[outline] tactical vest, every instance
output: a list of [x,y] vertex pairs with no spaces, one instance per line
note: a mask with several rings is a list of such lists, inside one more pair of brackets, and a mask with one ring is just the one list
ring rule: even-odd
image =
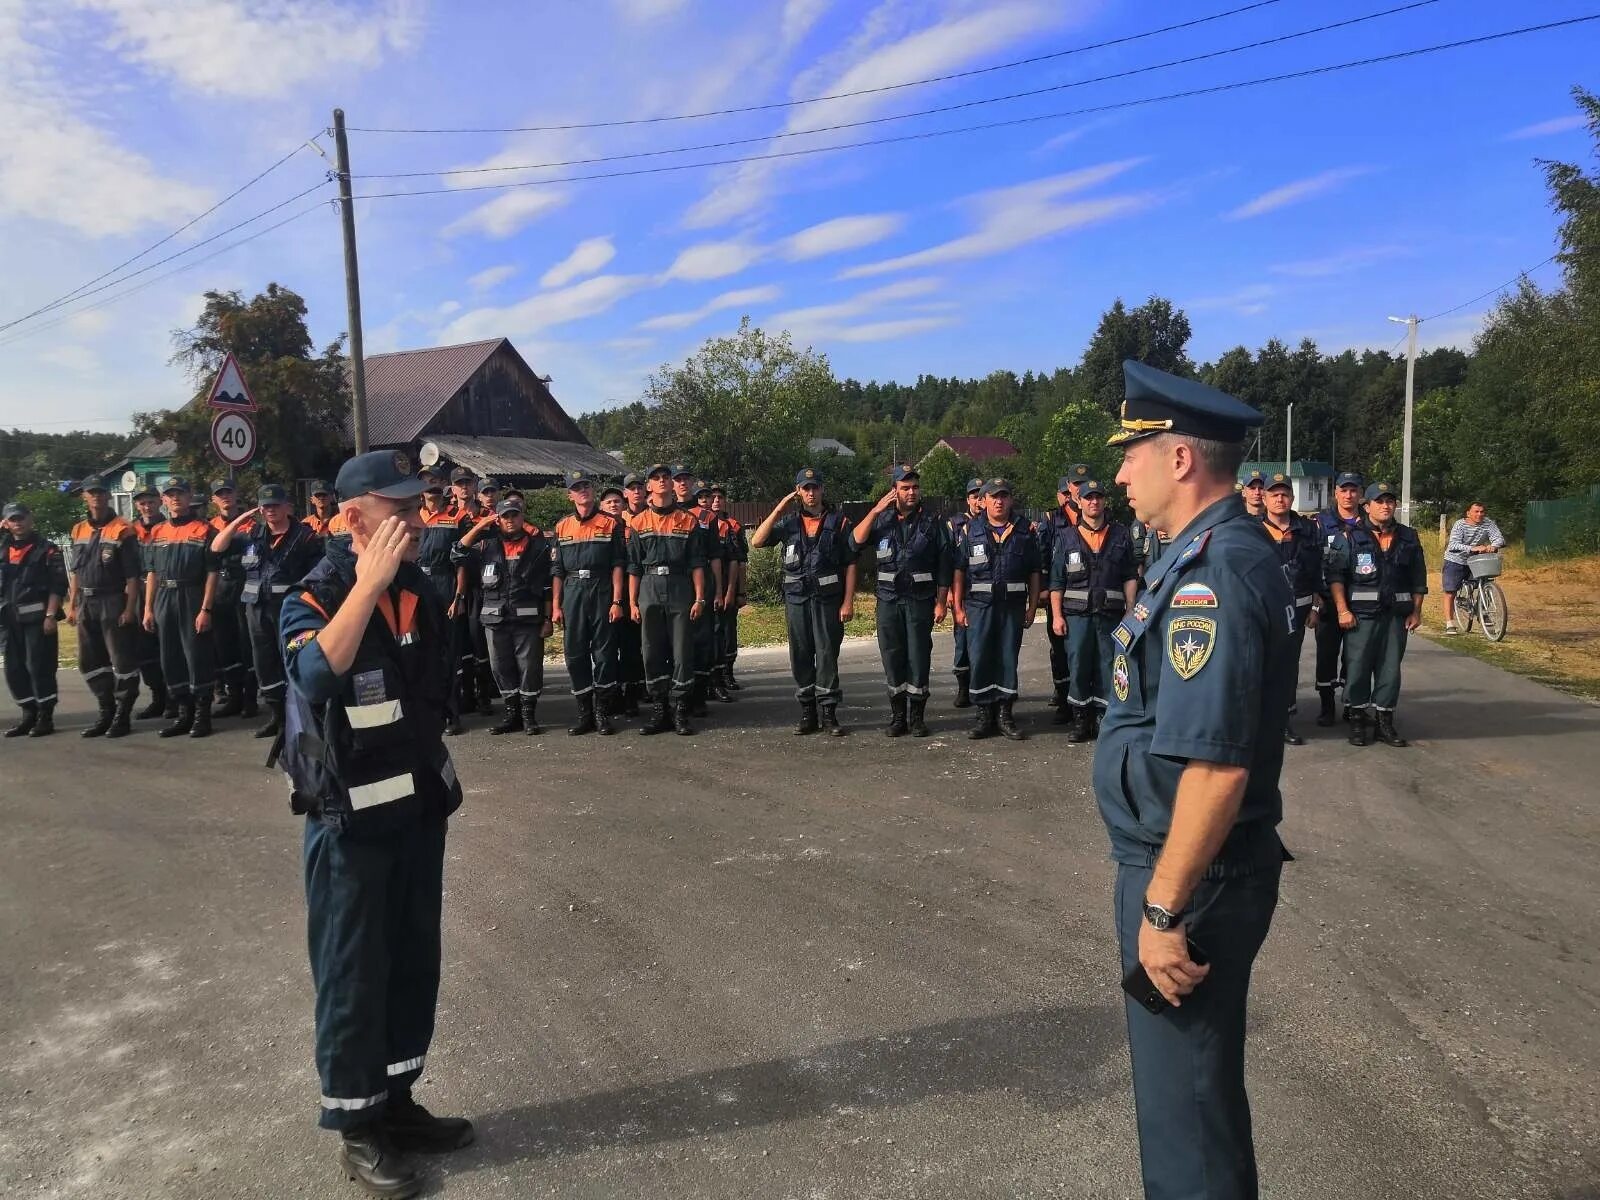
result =
[[281,541],[274,547],[274,537],[264,523],[251,527],[240,560],[245,575],[239,598],[243,604],[278,607],[297,582],[305,576],[321,555],[321,542],[309,527],[300,522],[291,522]]
[[1067,509],[1057,506],[1044,521],[1035,524],[1035,533],[1039,543],[1042,563],[1048,566],[1053,560],[1054,548],[1063,530],[1076,526],[1079,516],[1079,511],[1074,505]]
[[939,585],[940,552],[937,519],[920,508],[907,520],[901,520],[892,508],[879,517],[871,529],[875,545],[876,597],[886,601],[933,598]]
[[846,569],[852,557],[849,545],[849,534],[842,512],[824,512],[816,536],[806,534],[804,514],[794,516],[794,532],[782,543],[783,592],[787,601],[799,601],[815,595],[821,598],[834,598],[843,595]]
[[455,568],[451,558],[452,549],[461,536],[457,515],[448,508],[435,513],[422,511],[421,516],[424,526],[420,541],[417,565],[422,572],[430,577],[437,593],[443,596],[454,591]]
[[529,524],[520,538],[509,542],[502,537],[478,546],[477,574],[481,593],[480,621],[486,626],[515,622],[541,622],[548,616],[553,548],[541,530]]
[[1263,527],[1283,568],[1285,577],[1295,595],[1297,608],[1308,608],[1323,588],[1322,543],[1317,523],[1290,512],[1290,532],[1284,536],[1267,518],[1263,518]]
[[1344,572],[1349,608],[1359,616],[1374,616],[1386,610],[1398,615],[1410,615],[1415,605],[1415,598],[1411,589],[1414,569],[1422,550],[1415,531],[1408,526],[1396,525],[1389,551],[1384,551],[1373,528],[1364,523],[1347,530],[1344,536]]
[[[414,587],[394,586],[386,592],[368,623],[337,698],[315,705],[293,686],[287,689],[283,746],[280,761],[289,778],[292,810],[354,834],[385,834],[405,829],[431,810],[445,817],[459,808],[463,795],[442,738],[451,677],[443,622],[434,598],[415,591]],[[330,560],[324,559],[303,582],[308,600],[331,618],[349,591]]]
[[1068,525],[1057,532],[1052,565],[1052,584],[1060,578],[1063,612],[1078,615],[1097,613],[1120,618],[1127,607],[1123,584],[1133,563],[1132,538],[1126,525],[1110,521],[1104,528],[1104,539],[1098,552],[1091,548],[1080,525]]
[[985,606],[1003,599],[1024,602],[1027,597],[1030,573],[1037,568],[1029,552],[1036,552],[1037,542],[1030,530],[1014,520],[1003,542],[996,539],[986,518],[979,517],[970,521],[957,549],[958,564],[965,573],[963,603],[968,606]]

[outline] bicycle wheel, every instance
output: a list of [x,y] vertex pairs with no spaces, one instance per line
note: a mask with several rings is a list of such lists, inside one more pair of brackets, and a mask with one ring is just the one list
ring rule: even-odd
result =
[[1478,607],[1484,637],[1493,642],[1499,642],[1505,637],[1508,627],[1509,609],[1503,590],[1492,579],[1480,583]]
[[1463,583],[1456,596],[1455,610],[1457,623],[1462,633],[1471,633],[1478,604],[1476,584]]

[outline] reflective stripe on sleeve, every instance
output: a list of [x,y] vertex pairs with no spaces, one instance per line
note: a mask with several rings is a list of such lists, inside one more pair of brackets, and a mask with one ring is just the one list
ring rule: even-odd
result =
[[345,705],[345,713],[352,729],[370,729],[392,724],[400,720],[403,715],[402,701],[396,700],[385,700],[377,703],[366,705]]
[[394,801],[413,795],[415,790],[412,774],[408,773],[364,785],[348,788],[351,807],[356,810]]

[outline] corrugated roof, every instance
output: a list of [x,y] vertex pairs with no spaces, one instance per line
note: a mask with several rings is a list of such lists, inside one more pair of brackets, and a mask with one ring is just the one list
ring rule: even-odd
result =
[[369,444],[375,445],[398,445],[413,441],[421,430],[507,339],[495,338],[471,343],[370,355],[365,360]]
[[160,440],[150,435],[137,442],[114,461],[102,469],[101,474],[109,474],[125,468],[134,460],[155,460],[170,459],[177,454],[177,443],[173,440]]
[[940,439],[940,443],[946,446],[959,456],[978,462],[990,459],[1014,456],[1019,453],[1016,447],[1005,438],[976,436],[952,436]]
[[621,474],[622,464],[606,452],[585,444],[552,440],[509,437],[473,437],[454,435],[435,435],[429,440],[439,448],[443,458],[456,465],[467,467],[479,474],[497,478],[525,476],[558,476],[569,470],[584,470],[608,477]]

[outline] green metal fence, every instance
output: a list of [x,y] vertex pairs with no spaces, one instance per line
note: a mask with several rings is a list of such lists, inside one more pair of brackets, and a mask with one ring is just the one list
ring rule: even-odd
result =
[[1529,502],[1526,506],[1525,548],[1529,554],[1536,555],[1560,552],[1583,552],[1597,549],[1592,544],[1600,534],[1600,484],[1581,494],[1560,499]]

